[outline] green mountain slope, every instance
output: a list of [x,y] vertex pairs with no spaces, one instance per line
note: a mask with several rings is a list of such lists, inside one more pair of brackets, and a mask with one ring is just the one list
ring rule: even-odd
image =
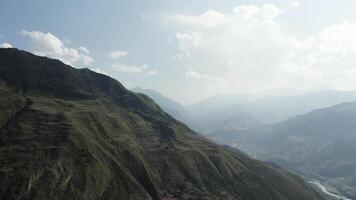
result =
[[35,56],[26,52],[13,49],[0,49],[0,199],[155,199],[195,199],[294,200],[316,200],[322,198],[299,177],[283,170],[253,159],[240,152],[219,146],[203,138],[164,112],[148,97],[128,91],[118,82],[111,78],[85,69],[77,70],[56,60]]
[[177,102],[162,95],[156,91],[151,89],[142,89],[138,87],[132,89],[132,91],[139,93],[145,94],[146,95],[155,101],[161,108],[163,110],[167,113],[172,116],[176,119],[186,124],[192,121],[193,120],[189,119],[189,114],[182,105]]
[[356,103],[345,103],[331,107],[317,110],[292,118],[283,122],[272,125],[264,126],[243,131],[228,131],[216,133],[210,137],[220,143],[232,145],[243,149],[248,152],[255,154],[258,158],[270,161],[278,164],[286,168],[292,169],[302,173],[310,177],[318,179],[332,187],[337,189],[350,198],[356,198],[356,107]]

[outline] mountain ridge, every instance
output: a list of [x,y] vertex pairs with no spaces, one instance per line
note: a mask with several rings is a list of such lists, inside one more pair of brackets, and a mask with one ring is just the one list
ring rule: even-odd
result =
[[[271,124],[283,121],[294,116],[304,114],[313,110],[331,106],[341,103],[351,101],[356,101],[356,91],[345,91],[327,90],[303,94],[299,94],[286,96],[269,96],[258,98],[250,94],[244,95],[241,94],[212,97],[192,105],[187,105],[183,106],[184,109],[177,109],[176,106],[171,106],[157,97],[162,96],[159,92],[149,89],[140,91],[144,93],[155,100],[165,111],[186,124],[191,128],[205,135],[208,135],[217,131],[228,129],[235,130],[255,127],[262,125]],[[175,101],[166,97],[169,102]],[[182,110],[179,112],[174,110]]]
[[56,60],[35,56],[29,53],[15,49],[0,49],[0,192],[0,199],[208,199],[275,200],[298,199],[315,200],[323,198],[299,177],[283,170],[253,159],[238,151],[219,146],[204,138],[167,114],[147,96],[128,91],[117,81],[109,77],[84,69],[75,69]]

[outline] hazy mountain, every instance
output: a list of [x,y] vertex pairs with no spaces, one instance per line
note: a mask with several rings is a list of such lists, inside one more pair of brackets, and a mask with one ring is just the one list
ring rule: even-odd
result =
[[[241,123],[250,123],[255,120],[256,124],[251,124],[252,127],[262,124],[268,124],[280,122],[296,115],[303,114],[313,110],[338,104],[350,101],[356,101],[356,91],[323,91],[308,94],[288,96],[271,96],[255,99],[250,95],[250,97],[246,97],[242,95],[230,96],[223,96],[226,98],[210,98],[207,100],[194,105],[194,110],[191,106],[186,108],[190,111],[195,118],[191,118],[197,126],[197,130],[207,134],[220,130],[224,130],[226,121],[233,121],[242,115],[247,116],[250,120]],[[231,127],[231,129],[239,129],[240,122],[236,123],[236,127]],[[243,117],[239,119],[241,121],[245,118]],[[235,123],[229,123],[232,125]]]
[[282,96],[268,96],[256,99],[257,94],[248,94],[224,95],[213,97],[207,99],[192,105],[184,106],[173,100],[162,95],[156,91],[149,89],[134,88],[134,91],[146,94],[157,102],[162,109],[177,119],[183,122],[193,129],[204,134],[209,134],[217,131],[250,128],[258,126],[262,124],[267,124],[276,123],[297,115],[306,113],[313,110],[338,104],[343,102],[356,101],[356,91],[324,91],[300,95]]
[[152,89],[144,89],[137,87],[136,87],[131,90],[138,93],[139,93],[145,94],[146,95],[153,99],[163,110],[172,116],[176,119],[186,124],[191,128],[196,131],[201,132],[204,130],[197,121],[188,110],[182,105],[176,101],[167,97],[164,96],[158,92]]
[[191,105],[187,105],[185,108],[195,115],[195,117],[199,117],[204,116],[211,113],[218,112],[225,109],[230,106],[238,104],[245,104],[261,98],[263,97],[270,96],[276,97],[283,96],[293,96],[302,93],[294,89],[288,88],[281,88],[279,89],[266,91],[261,93],[248,93],[232,94],[218,95],[207,98],[200,101]]
[[335,105],[345,102],[356,101],[356,91],[331,91],[325,91],[312,93],[301,95],[294,96],[276,97],[265,97],[254,101],[250,103],[251,110],[256,113],[255,117],[263,123],[273,123],[281,121],[299,114],[304,114],[313,110]]
[[146,94],[144,95],[146,95],[153,99],[164,111],[171,115],[175,118],[184,122],[184,121],[188,121],[186,119],[188,115],[187,112],[183,106],[179,103],[169,98],[164,96],[158,92],[154,90],[150,89],[144,89],[137,87],[136,87],[131,90],[138,93]]
[[245,113],[241,113],[233,116],[224,121],[220,123],[218,127],[214,128],[217,130],[221,131],[243,130],[248,129],[259,126],[260,124],[260,122],[254,118],[254,117],[249,114]]
[[241,148],[259,158],[266,160],[271,161],[289,169],[293,169],[306,175],[321,180],[338,189],[351,198],[356,198],[356,103],[345,103],[335,106],[317,110],[290,119],[273,125],[268,125],[242,131],[227,131],[217,132],[209,137],[219,142]]
[[195,118],[201,118],[212,113],[218,112],[222,110],[231,105],[237,104],[238,103],[247,102],[254,99],[254,95],[250,94],[236,94],[232,95],[219,95],[208,98],[198,102],[191,105],[186,105],[186,109],[190,111]]
[[174,100],[164,96],[155,90],[149,89],[144,89],[136,87],[132,89],[133,91],[147,95],[155,101],[162,109],[175,118],[183,122],[193,129],[204,134],[219,130],[230,130],[250,128],[260,125],[257,119],[256,119],[246,111],[238,111],[235,109],[229,113],[225,111],[226,105],[235,104],[240,101],[247,102],[248,99],[253,99],[252,94],[248,97],[245,95],[228,95],[212,97],[195,104],[184,106]]
[[164,112],[147,96],[128,91],[117,81],[107,76],[93,72],[87,69],[75,69],[58,61],[37,56],[14,49],[0,49],[0,195],[0,199],[215,199],[308,200],[321,199],[318,193],[297,176],[262,162],[250,158],[241,152],[219,146],[203,138]]

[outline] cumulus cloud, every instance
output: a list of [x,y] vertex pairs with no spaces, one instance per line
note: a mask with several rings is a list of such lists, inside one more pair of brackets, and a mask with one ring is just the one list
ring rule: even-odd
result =
[[[126,73],[135,74],[144,74],[150,76],[156,75],[158,72],[158,71],[147,65],[143,65],[139,66],[128,65],[117,63],[116,63],[112,65],[112,68],[118,71]],[[127,56],[128,54],[128,52],[126,51],[122,51],[118,50],[120,51],[113,51],[108,53],[108,56],[113,59],[116,59]]]
[[291,6],[296,7],[300,7],[300,2],[298,1],[292,1],[291,4]]
[[127,56],[128,54],[128,52],[126,51],[112,51],[114,52],[109,52],[108,55],[110,58],[115,59],[116,59]]
[[13,46],[9,43],[5,42],[5,43],[0,44],[0,47],[3,48],[12,48]]
[[51,33],[45,33],[38,31],[29,31],[23,30],[22,33],[23,36],[29,38],[31,42],[31,51],[35,54],[42,56],[45,56],[58,59],[62,61],[67,64],[73,64],[79,62],[87,66],[91,65],[94,61],[90,54],[89,50],[85,47],[81,47],[77,49],[68,47],[66,43]]
[[301,68],[309,72],[307,75],[314,74],[313,78],[317,80],[319,84],[323,84],[323,86],[339,89],[351,90],[355,89],[356,80],[352,77],[356,77],[356,70],[355,66],[356,60],[356,40],[354,36],[356,33],[356,22],[350,22],[346,21],[342,23],[326,27],[322,32],[306,41],[304,45],[305,47],[303,54],[300,55],[300,60],[294,61],[299,64]]
[[147,69],[147,65],[139,66],[131,66],[119,64],[116,64],[112,65],[113,68],[118,71],[130,73],[141,73],[145,71]]
[[264,4],[264,5],[260,7],[253,5],[244,5],[238,6],[233,9],[233,12],[236,18],[240,20],[258,20],[260,21],[271,20],[276,17],[282,13],[282,10],[276,6],[272,4]]
[[82,46],[83,47],[79,47],[79,50],[88,55],[90,54],[90,52],[87,48]]
[[136,66],[132,66],[120,64],[113,64],[112,67],[114,69],[121,72],[130,73],[143,73],[149,75],[155,75],[159,72],[156,70],[151,70],[151,67],[147,66],[149,65]]
[[356,89],[356,78],[356,69],[354,65],[356,61],[356,40],[354,36],[356,32],[356,22],[347,22],[327,27],[318,34],[302,39],[294,37],[278,20],[285,11],[272,4],[266,4],[261,6],[249,5],[236,6],[230,13],[225,13],[209,10],[199,15],[176,14],[166,17],[166,20],[176,28],[175,40],[181,51],[176,54],[181,56],[181,61],[185,68],[187,77],[193,79],[201,81],[213,93],[222,92],[257,92],[287,87],[307,90],[322,89]]

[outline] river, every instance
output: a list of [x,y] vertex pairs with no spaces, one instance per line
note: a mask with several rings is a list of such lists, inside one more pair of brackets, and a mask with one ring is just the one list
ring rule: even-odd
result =
[[353,200],[351,199],[350,199],[339,194],[336,194],[331,192],[317,180],[313,180],[308,182],[314,185],[319,188],[322,192],[331,197],[335,198],[339,200]]

